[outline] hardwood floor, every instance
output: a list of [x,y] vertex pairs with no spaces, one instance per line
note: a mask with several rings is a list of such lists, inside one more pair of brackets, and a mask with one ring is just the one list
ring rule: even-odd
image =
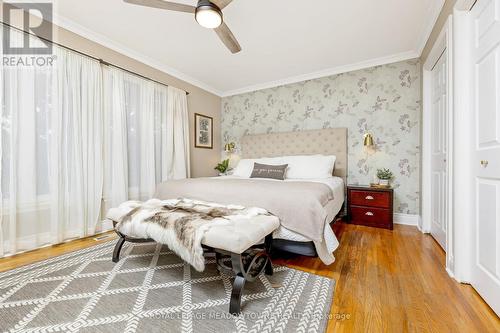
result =
[[[298,257],[276,260],[276,264],[285,264],[291,267],[334,278],[337,282],[334,301],[331,311],[332,318],[329,323],[328,332],[500,332],[500,320],[482,300],[472,287],[457,283],[449,277],[444,268],[444,253],[431,236],[421,234],[415,227],[396,225],[394,231],[337,223],[333,227],[341,245],[336,252],[336,262],[330,266],[324,266],[318,258]],[[18,255],[0,260],[0,271],[6,270],[97,244],[93,238],[87,238]]]
[[[68,242],[35,250],[0,259],[0,272],[12,269],[29,264],[67,253],[70,252],[75,251],[92,246],[117,238],[116,234],[113,232],[109,232],[101,235],[89,237]],[[96,237],[101,237],[106,235],[110,237],[108,238],[100,240],[95,240]]]
[[460,284],[451,279],[445,270],[445,254],[431,236],[422,234],[414,227],[395,225],[394,231],[382,229],[336,223],[333,228],[340,242],[339,249],[335,252],[336,262],[330,266],[326,266],[317,258],[298,257],[290,259],[274,261],[279,264],[285,264],[291,267],[334,278],[337,282],[333,305],[331,311],[333,318],[329,323],[328,332],[500,332],[500,320],[484,302],[471,286]]

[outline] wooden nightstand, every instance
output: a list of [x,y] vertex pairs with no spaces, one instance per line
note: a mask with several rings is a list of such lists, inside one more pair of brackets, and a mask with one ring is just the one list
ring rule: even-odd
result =
[[374,188],[367,186],[362,186],[347,186],[347,194],[348,222],[350,223],[362,225],[389,229],[393,230],[393,188],[388,189]]

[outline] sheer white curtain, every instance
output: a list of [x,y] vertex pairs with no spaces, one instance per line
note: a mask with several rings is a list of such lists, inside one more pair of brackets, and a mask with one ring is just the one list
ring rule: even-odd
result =
[[[93,233],[99,218],[102,187],[102,133],[101,80],[99,63],[56,47],[57,62],[53,66],[45,68],[24,66],[2,67],[1,75],[2,81],[0,92],[2,109],[1,114],[1,133],[0,256],[32,249],[48,244],[58,243],[68,239],[85,236]],[[18,33],[15,38],[22,38],[22,34]]]
[[115,206],[128,199],[139,200],[144,200],[152,197],[157,184],[168,179],[186,178],[189,174],[189,151],[187,105],[184,91],[155,83],[112,67],[105,67],[104,72],[105,136],[105,179],[104,196],[106,204],[105,209]]
[[2,108],[1,113],[1,184],[0,217],[0,255],[11,254],[49,243],[51,239],[50,188],[49,183],[50,115],[52,111],[52,68],[2,67],[2,86],[0,90]]
[[[54,45],[56,60],[52,67],[43,68],[29,66],[1,67],[0,80],[0,128],[0,257],[75,238],[87,236],[102,230],[101,213],[129,199],[145,200],[152,197],[157,183],[165,180],[189,177],[189,151],[187,103],[184,91],[167,87],[111,67],[103,66],[97,61]],[[14,36],[21,41],[24,34],[18,33]]]
[[167,129],[166,130],[167,137],[165,158],[166,164],[164,171],[168,179],[181,179],[190,177],[189,137],[187,98],[185,91],[172,87],[168,87]]
[[95,233],[95,229],[100,216],[103,176],[103,155],[102,151],[103,139],[103,113],[101,93],[102,89],[102,76],[99,62],[72,52],[56,47],[55,52],[57,59],[56,70],[57,74],[54,78],[54,109],[51,115],[51,145],[50,156],[52,207],[52,224],[53,242],[57,243],[69,238],[87,236]]
[[104,185],[103,194],[106,205],[105,210],[115,206],[128,199],[128,161],[127,138],[127,116],[125,106],[125,94],[123,72],[105,68],[103,73],[104,119]]

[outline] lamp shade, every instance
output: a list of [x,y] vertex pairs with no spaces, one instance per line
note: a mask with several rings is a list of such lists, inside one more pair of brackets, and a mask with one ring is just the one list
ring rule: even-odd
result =
[[225,152],[228,153],[232,153],[234,151],[235,147],[235,144],[236,143],[233,142],[225,144],[224,149]]
[[373,146],[374,144],[373,136],[369,133],[368,133],[364,135],[364,146],[366,147]]

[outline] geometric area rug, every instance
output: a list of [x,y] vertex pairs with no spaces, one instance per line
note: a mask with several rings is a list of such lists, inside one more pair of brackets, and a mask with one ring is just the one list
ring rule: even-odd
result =
[[273,277],[262,275],[253,282],[246,283],[242,300],[242,312],[238,317],[228,314],[232,277],[219,272],[213,258],[207,258],[206,270],[201,273],[194,270],[166,247],[156,243],[136,244],[127,243],[122,250],[121,259],[116,265],[111,260],[115,240],[1,273],[0,278],[0,332],[220,332],[325,332],[327,324],[335,285],[335,280],[276,265]]

